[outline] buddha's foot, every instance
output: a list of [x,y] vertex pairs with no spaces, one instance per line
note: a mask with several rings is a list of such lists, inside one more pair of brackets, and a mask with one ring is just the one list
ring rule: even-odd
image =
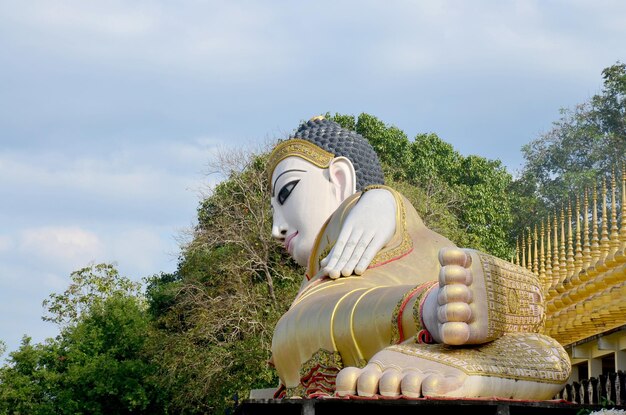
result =
[[406,343],[389,347],[376,354],[363,369],[349,367],[342,370],[336,378],[336,393],[340,396],[352,395],[367,396],[379,395],[391,397],[404,396],[409,398],[428,397],[458,397],[473,398],[482,397],[543,400],[552,398],[567,382],[571,368],[567,354],[558,342],[546,336],[537,334],[507,334],[485,345],[456,348],[439,344],[426,344]]
[[428,296],[423,307],[423,318],[425,324],[435,341],[450,345],[480,344],[496,339],[506,333],[539,332],[544,322],[544,314],[543,297],[539,280],[533,273],[523,268],[495,257],[477,251],[454,248],[443,248],[438,255],[441,267],[439,278],[439,287]]

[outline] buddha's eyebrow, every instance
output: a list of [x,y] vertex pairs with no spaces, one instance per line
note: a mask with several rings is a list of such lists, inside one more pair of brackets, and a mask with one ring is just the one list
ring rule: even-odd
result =
[[296,171],[297,172],[306,172],[306,170],[295,169],[291,169],[285,171],[278,176],[276,178],[272,187],[272,189],[271,196],[274,197],[275,190],[276,184],[279,178],[283,175],[287,173]]

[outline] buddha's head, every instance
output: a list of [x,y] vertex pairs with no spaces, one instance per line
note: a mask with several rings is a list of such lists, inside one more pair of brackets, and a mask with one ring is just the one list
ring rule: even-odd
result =
[[325,222],[346,198],[370,185],[384,183],[383,173],[377,156],[371,145],[360,135],[322,117],[316,117],[300,126],[292,138],[278,143],[270,155],[268,166],[271,189],[271,204],[273,211],[272,236],[284,244],[286,249],[299,265],[306,266],[317,236]]

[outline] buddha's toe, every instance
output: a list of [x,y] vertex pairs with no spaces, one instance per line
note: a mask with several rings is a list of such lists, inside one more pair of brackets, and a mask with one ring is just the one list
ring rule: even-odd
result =
[[358,377],[357,384],[357,393],[359,396],[363,396],[367,397],[372,396],[378,392],[378,387],[379,381],[382,375],[382,371],[380,369],[377,365],[367,365],[362,371]]
[[337,396],[341,396],[352,395],[356,394],[357,380],[362,371],[363,370],[356,367],[348,367],[341,370],[337,375],[335,384]]
[[403,378],[403,374],[400,370],[393,368],[384,371],[379,381],[379,391],[380,395],[389,397],[398,396],[401,394],[401,382]]
[[447,376],[437,373],[435,374],[431,374],[424,378],[421,385],[422,395],[425,397],[435,397],[456,396],[464,384],[463,376],[459,375],[455,376]]
[[443,343],[450,345],[462,345],[466,344],[470,337],[470,328],[468,324],[461,322],[445,322],[440,327],[440,332],[441,338]]
[[401,383],[401,387],[402,395],[411,398],[417,398],[421,396],[421,391],[423,375],[414,370],[406,370],[402,379]]

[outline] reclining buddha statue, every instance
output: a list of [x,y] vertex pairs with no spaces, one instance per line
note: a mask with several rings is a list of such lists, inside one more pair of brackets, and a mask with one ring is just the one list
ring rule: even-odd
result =
[[392,188],[386,187],[378,157],[369,143],[360,135],[322,117],[316,117],[301,125],[292,138],[277,143],[268,160],[273,216],[272,234],[306,272],[295,300],[276,325],[272,345],[272,359],[281,381],[275,397],[355,396],[453,397],[478,398],[549,399],[562,389],[569,377],[571,366],[567,353],[557,341],[541,333],[545,319],[542,287],[536,276],[524,268],[479,251],[459,248],[448,239],[428,228],[408,200]]

